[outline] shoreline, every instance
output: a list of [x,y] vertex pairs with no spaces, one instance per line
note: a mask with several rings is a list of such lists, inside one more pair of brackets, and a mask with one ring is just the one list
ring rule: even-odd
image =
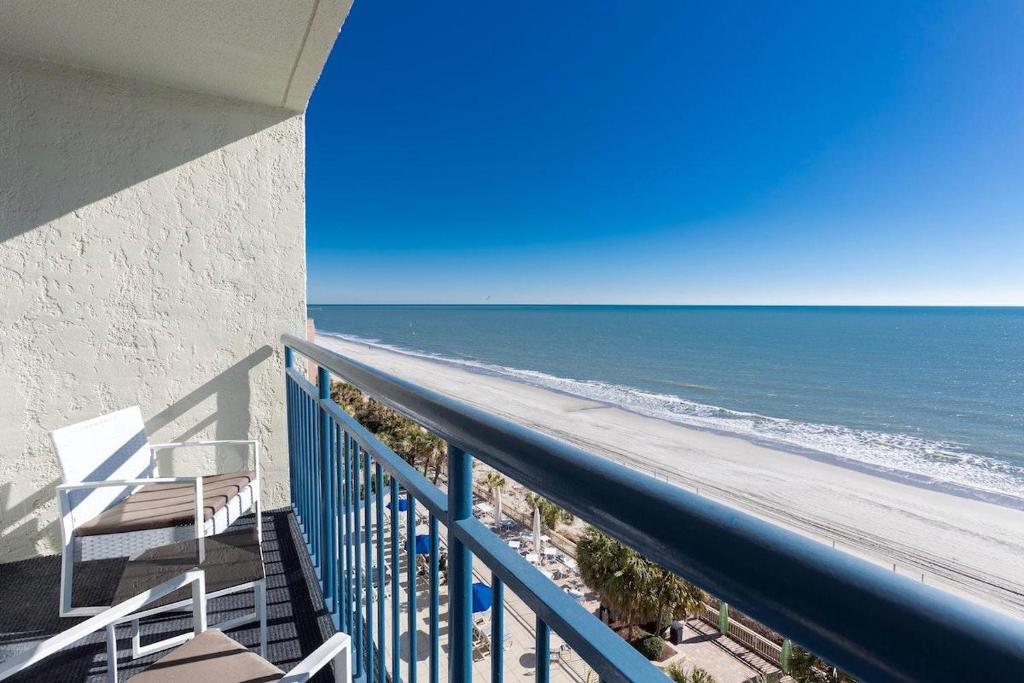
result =
[[895,477],[828,457],[793,452],[738,436],[652,417],[598,401],[459,366],[318,333],[317,343],[360,361],[583,448],[591,452],[656,475],[761,518],[887,567],[895,563],[896,571],[1019,617],[1024,615],[1024,511]]
[[434,363],[472,374],[513,382],[578,400],[589,401],[645,418],[658,420],[687,429],[725,437],[740,439],[756,446],[808,458],[832,466],[845,468],[891,481],[1024,512],[1024,496],[1013,496],[1002,492],[971,487],[960,483],[932,478],[927,475],[904,470],[888,468],[868,462],[852,459],[806,446],[783,441],[775,441],[759,435],[735,432],[719,427],[689,423],[654,414],[599,398],[581,396],[557,387],[551,387],[510,376],[484,366],[468,366],[443,356],[434,357],[428,354],[380,343],[376,340],[365,340],[332,332],[320,331],[316,333],[320,342],[326,337],[359,347],[365,346],[401,356]]
[[[793,454],[833,466],[851,469],[866,474],[963,498],[1024,511],[1024,495],[1017,496],[997,490],[934,477],[926,473],[892,467],[821,450],[814,446],[781,439],[776,439],[754,432],[746,432],[708,424],[702,424],[673,416],[662,415],[606,398],[575,393],[567,389],[532,380],[528,377],[516,377],[515,372],[532,373],[536,372],[490,365],[486,362],[464,362],[457,359],[387,344],[375,339],[365,339],[340,333],[319,331],[316,336],[327,337],[358,346],[368,346],[411,358],[424,360],[475,375],[509,381],[577,399],[591,401],[638,416],[667,422],[687,429],[741,439],[769,450]],[[627,386],[605,385],[613,388],[646,393],[646,391]],[[780,419],[751,413],[751,417],[767,420]],[[735,412],[708,404],[711,409]],[[537,373],[542,376],[558,380],[565,379]],[[590,384],[586,381],[571,379],[567,381]]]

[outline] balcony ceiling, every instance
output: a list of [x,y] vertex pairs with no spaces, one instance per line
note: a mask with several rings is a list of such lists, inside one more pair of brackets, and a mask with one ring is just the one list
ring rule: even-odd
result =
[[0,4],[0,52],[158,83],[164,85],[299,111],[303,111],[351,5],[351,0],[226,0],[93,0],[73,3],[66,0],[3,0]]

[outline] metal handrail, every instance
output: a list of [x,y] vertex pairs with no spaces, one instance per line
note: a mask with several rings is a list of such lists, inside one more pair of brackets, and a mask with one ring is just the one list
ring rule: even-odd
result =
[[292,335],[282,335],[282,343],[459,448],[634,549],[859,678],[871,681],[922,681],[1013,680],[1024,671],[1024,622],[895,574],[790,531],[640,473],[431,390],[425,389]]
[[[422,507],[430,517],[429,540],[438,551],[444,546],[451,561],[460,546],[471,550],[490,570],[497,615],[503,614],[500,586],[507,585],[537,617],[537,633],[551,629],[587,661],[604,682],[656,682],[664,680],[660,670],[547,579],[540,571],[505,545],[492,531],[470,517],[459,518],[451,513],[452,495],[461,488],[449,479],[448,497],[334,402],[329,396],[330,372],[318,368],[318,385],[313,385],[296,366],[286,368],[290,458],[293,507],[323,591],[324,604],[338,628],[353,635],[357,681],[384,681],[389,675],[376,637],[386,625],[388,560],[382,560],[384,518],[388,519],[393,551],[397,549],[400,532],[394,516],[382,513],[384,484],[371,486],[371,473],[391,476],[391,500],[404,493],[417,504],[408,506],[410,539],[415,531],[415,507]],[[428,591],[431,601],[428,661],[433,668],[439,659],[439,563],[432,553]],[[451,587],[459,581],[452,561],[449,588],[449,653],[459,653],[460,647],[453,637],[452,621],[469,614],[469,604],[457,607]],[[391,556],[392,629],[399,621],[399,560]],[[493,681],[503,681],[500,653],[492,653]],[[503,642],[501,619],[492,619],[493,642]],[[407,607],[410,633],[416,631],[417,607]],[[391,676],[399,669],[399,649],[392,649]],[[449,528],[447,544],[438,536],[437,522]],[[413,548],[407,543],[408,568],[415,567]],[[366,460],[361,479],[357,485],[359,460]],[[468,665],[470,650],[455,658]],[[408,660],[415,668],[416,655],[409,651]],[[466,478],[463,489],[469,495],[471,482]],[[359,556],[359,547],[365,548],[365,564]],[[375,547],[378,553],[376,562],[370,556]],[[543,658],[537,666],[551,664]]]

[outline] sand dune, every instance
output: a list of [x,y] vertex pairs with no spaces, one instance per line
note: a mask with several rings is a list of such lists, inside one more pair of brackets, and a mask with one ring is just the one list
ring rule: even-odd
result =
[[320,335],[317,342],[357,360],[575,444],[594,453],[653,472],[710,497],[819,540],[888,567],[915,578],[1024,618],[1024,512],[896,481],[724,435],[699,430],[634,414],[614,407],[505,379],[478,374],[438,362]]

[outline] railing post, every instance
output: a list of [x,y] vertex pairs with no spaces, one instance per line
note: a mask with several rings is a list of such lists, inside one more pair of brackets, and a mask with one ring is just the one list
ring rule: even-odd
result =
[[[352,504],[350,438],[347,431],[342,431],[343,483],[342,493],[343,509],[343,536],[344,572],[342,594],[343,598],[342,605],[344,611],[343,630],[351,636],[354,636],[355,628],[352,617],[354,600],[353,593],[353,552],[354,538]],[[358,641],[354,639],[355,646],[358,651]],[[353,657],[358,664],[358,655]]]
[[362,512],[361,504],[363,499],[360,487],[360,447],[357,441],[350,440],[351,454],[351,490],[349,499],[352,507],[352,529],[351,542],[354,554],[353,564],[350,565],[353,572],[354,590],[354,640],[355,644],[354,655],[356,677],[363,676],[364,651],[363,646],[364,615],[363,610],[363,574],[362,551],[362,536],[360,516]]
[[289,503],[294,510],[296,499],[296,471],[294,441],[294,415],[291,385],[291,380],[287,371],[294,365],[293,350],[289,347],[284,345],[285,393],[286,415],[289,472],[289,490],[290,496]]
[[438,520],[433,513],[429,513],[429,537],[430,589],[429,626],[430,645],[429,668],[429,683],[439,683],[439,656],[440,627],[439,620],[439,597],[440,593],[439,580],[439,561]]
[[[330,418],[326,409],[318,403],[318,411],[320,422],[319,457],[322,465],[320,487],[323,498],[323,523],[321,527],[321,573],[324,599],[330,611],[334,610],[335,599],[334,592],[334,572],[336,545],[334,491],[331,485],[333,473],[331,453],[331,429]],[[318,366],[317,378],[318,384],[318,396],[321,401],[330,400],[330,373],[325,367]]]
[[406,491],[407,506],[407,527],[406,534],[407,556],[407,566],[408,624],[407,628],[410,635],[407,654],[409,664],[407,678],[407,683],[416,683],[418,662],[417,653],[417,604],[418,596],[417,591],[416,510],[416,501],[410,489]]
[[[391,608],[392,630],[392,668],[391,677],[394,682],[400,683],[401,650],[399,637],[400,631],[400,561],[399,550],[400,540],[399,535],[402,519],[399,513],[399,489],[397,477],[392,475],[390,479],[390,488],[391,510],[389,526],[391,545],[390,553],[391,561]],[[410,612],[415,599],[411,583],[409,594]],[[412,630],[409,638],[410,642],[416,638],[416,631]]]
[[491,683],[499,683],[503,682],[504,658],[504,585],[498,576],[493,573],[491,581],[492,591],[491,619],[492,623],[491,638]]
[[[551,657],[550,648],[550,627],[538,616],[535,621],[535,643],[536,675],[535,680],[539,683],[550,683],[550,661]],[[495,646],[492,643],[492,651]]]
[[[385,534],[384,525],[384,502],[383,498],[384,484],[383,466],[377,461],[374,466],[374,490],[376,521],[376,579],[378,639],[379,643],[376,659],[378,670],[377,679],[379,683],[387,683],[386,662],[386,602],[385,567],[386,561],[384,549]],[[392,597],[397,600],[397,596]]]
[[472,553],[455,535],[454,529],[457,522],[470,517],[472,513],[472,458],[459,448],[448,445],[448,503],[449,509],[448,532],[449,564],[449,680],[459,683],[472,680],[472,613],[471,609]]
[[363,488],[360,497],[363,504],[364,521],[363,536],[365,563],[364,587],[365,591],[365,628],[364,632],[365,660],[364,672],[368,683],[373,683],[376,654],[375,650],[376,644],[374,637],[373,557],[372,539],[373,533],[372,503],[373,499],[371,484],[372,480],[372,457],[370,451],[360,449],[364,456],[363,465]]

